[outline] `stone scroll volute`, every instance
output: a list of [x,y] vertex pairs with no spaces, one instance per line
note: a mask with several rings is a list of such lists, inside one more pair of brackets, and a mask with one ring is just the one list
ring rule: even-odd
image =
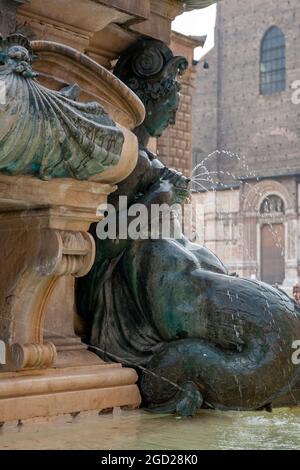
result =
[[[1,130],[0,167],[0,243],[5,255],[1,263],[0,300],[0,338],[6,345],[7,359],[5,364],[0,365],[0,372],[47,368],[52,367],[57,359],[57,348],[51,337],[59,335],[59,331],[49,331],[44,340],[44,325],[47,308],[62,278],[80,277],[86,274],[93,264],[95,253],[94,241],[88,232],[90,224],[98,220],[97,206],[106,202],[108,194],[115,190],[115,183],[125,178],[134,168],[137,157],[137,141],[130,129],[143,120],[144,109],[141,103],[127,87],[97,63],[75,50],[59,44],[40,41],[32,45],[21,35],[14,35],[0,41],[1,56],[0,77],[5,84],[8,101],[0,109]],[[62,298],[55,316],[59,319],[73,298]],[[40,56],[40,77],[35,71],[32,64],[36,51]],[[62,64],[69,62],[70,75],[67,83]],[[76,68],[80,84],[75,85]],[[68,358],[72,354],[68,345]],[[50,83],[53,88],[45,88]]]
[[[5,306],[1,322],[1,336],[8,346],[8,359],[6,368],[11,369],[41,368],[50,366],[56,358],[56,352],[54,344],[47,342],[43,343],[43,329],[47,302],[54,289],[60,276],[81,276],[88,272],[94,259],[94,241],[87,232],[80,232],[47,229],[39,230],[29,230],[26,235],[17,230],[8,234],[8,238],[5,243],[5,234],[1,237],[5,247],[9,247],[13,239],[15,248],[6,258],[5,267],[8,271],[15,265],[15,272],[2,281],[2,291],[8,294],[2,300]],[[34,224],[33,219],[30,224]]]

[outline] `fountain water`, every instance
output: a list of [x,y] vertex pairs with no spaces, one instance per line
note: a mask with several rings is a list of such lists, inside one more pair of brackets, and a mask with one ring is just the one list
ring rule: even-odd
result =
[[[192,172],[192,183],[194,184],[196,191],[204,192],[217,192],[218,189],[234,191],[237,188],[233,188],[232,183],[225,183],[219,180],[228,177],[235,183],[242,184],[250,191],[254,192],[259,198],[269,201],[271,199],[262,192],[254,185],[249,183],[246,179],[254,179],[257,183],[261,179],[256,175],[255,171],[251,170],[248,165],[244,156],[242,157],[235,153],[225,150],[216,150],[207,156],[195,166]],[[241,163],[240,167],[244,170],[242,175],[237,175],[227,170],[210,171],[205,163],[221,155],[240,162]],[[268,215],[268,219],[263,222],[269,227],[275,246],[281,250],[281,255],[285,256],[285,248],[282,243],[282,241],[276,229],[276,222],[278,222],[277,214],[271,211]],[[244,205],[244,209],[251,211],[254,211],[248,200],[248,194],[241,193],[240,196],[240,200]],[[248,246],[242,246],[248,258],[249,257]],[[287,233],[288,238],[292,237],[291,233]],[[216,219],[218,216],[218,210],[216,207]],[[262,216],[258,211],[257,216],[258,217]],[[197,237],[195,233],[195,240]]]

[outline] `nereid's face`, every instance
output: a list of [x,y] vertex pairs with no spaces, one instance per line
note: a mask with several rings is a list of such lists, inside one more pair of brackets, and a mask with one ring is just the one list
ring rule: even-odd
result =
[[154,103],[152,102],[147,106],[146,111],[146,115],[144,125],[147,131],[151,137],[159,137],[168,126],[175,124],[177,110],[178,110],[180,94],[177,88],[173,87],[166,95],[159,100]]

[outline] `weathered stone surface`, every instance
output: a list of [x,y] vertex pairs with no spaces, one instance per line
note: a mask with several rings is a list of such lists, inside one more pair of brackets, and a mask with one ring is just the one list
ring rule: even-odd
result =
[[134,370],[115,364],[100,364],[96,366],[76,367],[60,370],[37,371],[33,374],[23,373],[14,374],[10,373],[1,374],[0,387],[0,418],[1,422],[30,419],[38,417],[47,417],[70,413],[78,413],[82,411],[95,410],[99,412],[106,409],[122,406],[136,408],[140,403],[140,394],[135,383],[137,376]]
[[[6,87],[6,101],[0,108],[1,130],[0,173],[0,239],[6,255],[1,267],[0,286],[0,338],[5,343],[6,361],[0,367],[0,387],[4,388],[0,400],[0,421],[30,418],[118,406],[139,406],[140,396],[136,383],[137,375],[133,370],[104,363],[82,343],[75,333],[74,288],[74,279],[88,272],[94,260],[94,241],[87,231],[91,223],[99,220],[97,206],[106,202],[108,194],[117,188],[113,185],[126,177],[134,168],[137,158],[137,138],[128,130],[145,117],[143,105],[133,93],[115,77],[91,59],[66,46],[45,41],[35,42],[34,48],[47,60],[39,78],[32,68],[33,50],[25,38],[15,35],[1,41],[1,76]],[[70,73],[71,69],[86,78],[82,88],[77,86]],[[77,101],[77,93],[84,95],[82,101]],[[60,74],[64,62],[66,75]],[[78,181],[92,177],[95,181]],[[87,94],[85,86],[89,82]]]
[[[49,40],[66,44],[80,50],[108,68],[112,68],[112,61],[118,58],[121,52],[143,35],[149,37],[162,40],[166,43],[170,43],[171,23],[175,17],[183,12],[187,2],[183,0],[145,0],[141,1],[135,0],[76,0],[76,10],[73,0],[53,0],[47,5],[44,0],[33,0],[18,9],[17,16],[19,27],[29,29],[37,39]],[[191,7],[196,8],[202,8],[206,6],[208,1],[200,0]]]
[[[298,24],[300,20],[300,5],[298,0],[254,0],[250,3],[223,0],[218,6],[215,48],[197,65],[197,76],[193,102],[193,139],[194,165],[206,159],[195,175],[212,172],[210,176],[199,176],[203,179],[220,180],[219,193],[209,195],[204,193],[193,196],[204,212],[203,223],[199,225],[199,236],[231,269],[241,275],[261,278],[262,268],[261,229],[264,224],[280,223],[285,225],[285,240],[281,247],[284,253],[285,275],[284,285],[288,287],[299,281],[299,244],[300,222],[298,213],[299,157],[299,106],[292,102],[292,83],[299,78],[300,61],[297,46],[300,40]],[[284,91],[265,96],[259,94],[260,45],[265,33],[273,25],[280,27],[285,36],[286,48],[286,75],[287,85]],[[260,201],[276,193],[285,203],[286,213],[281,216],[258,217]],[[233,152],[231,156],[222,153],[206,157],[216,150]],[[210,181],[200,181],[194,188],[199,189]],[[274,226],[274,245],[278,243]],[[205,60],[209,63],[209,68],[203,69]],[[226,185],[233,186],[232,194],[230,189],[226,190]],[[239,176],[244,180],[239,182]]]
[[[225,173],[228,172],[238,177],[250,176],[253,171],[255,176],[273,178],[282,175],[299,175],[299,105],[292,103],[292,82],[299,80],[300,58],[298,52],[300,37],[298,25],[300,21],[300,5],[298,0],[254,0],[250,3],[241,1],[223,0],[218,5],[218,10],[214,49],[197,65],[197,81],[193,103],[193,145],[195,160],[200,161],[216,149],[230,151],[238,155],[240,159],[227,157],[223,154],[210,159],[206,163],[208,170],[219,171],[220,181],[234,183],[232,176]],[[274,24],[284,32],[286,47],[286,90],[266,96],[260,94],[259,74],[260,68],[260,52],[261,42],[265,33]],[[209,69],[203,69],[205,59],[209,64]]]
[[15,32],[16,28],[16,18],[17,8],[26,3],[29,0],[0,0],[0,35],[6,36],[10,34]]
[[91,223],[100,219],[96,214],[98,205],[106,203],[107,195],[116,188],[107,184],[69,179],[54,179],[46,181],[30,176],[12,176],[0,175],[0,239],[5,255],[0,271],[0,336],[6,347],[6,363],[0,366],[0,421],[7,421],[53,415],[92,409],[100,410],[109,407],[127,405],[138,406],[140,400],[135,371],[105,364],[83,344],[75,334],[74,289],[74,278],[88,272],[94,260],[94,241],[87,231]]

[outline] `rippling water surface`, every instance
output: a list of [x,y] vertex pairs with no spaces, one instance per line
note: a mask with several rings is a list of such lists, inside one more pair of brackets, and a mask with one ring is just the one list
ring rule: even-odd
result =
[[152,415],[142,411],[120,411],[112,415],[99,415],[94,414],[78,416],[75,420],[70,417],[59,418],[52,422],[45,423],[25,424],[21,426],[3,426],[0,436],[0,449],[104,449],[112,450],[141,449],[145,450],[178,449],[192,450],[197,449],[300,449],[300,408],[292,409],[277,409],[273,413],[261,412],[220,412],[203,410],[194,418],[177,418],[173,416]]

